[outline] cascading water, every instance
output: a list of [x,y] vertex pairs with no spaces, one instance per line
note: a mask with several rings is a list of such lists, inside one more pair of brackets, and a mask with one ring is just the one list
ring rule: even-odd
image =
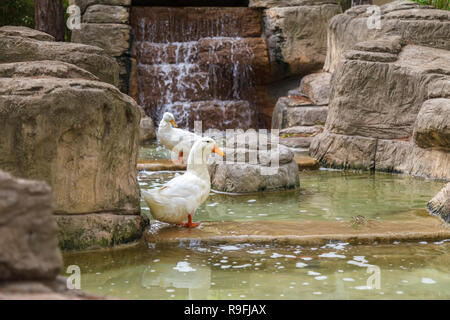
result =
[[229,128],[254,128],[259,125],[258,112],[256,107],[257,85],[255,78],[254,61],[255,57],[252,46],[256,37],[261,43],[261,20],[258,12],[247,8],[212,8],[204,7],[198,8],[188,7],[184,8],[164,7],[132,7],[132,20],[135,37],[135,49],[137,61],[138,100],[149,115],[158,122],[164,112],[169,111],[173,113],[181,127],[193,129],[195,120],[203,120],[202,129],[215,128],[221,130]]

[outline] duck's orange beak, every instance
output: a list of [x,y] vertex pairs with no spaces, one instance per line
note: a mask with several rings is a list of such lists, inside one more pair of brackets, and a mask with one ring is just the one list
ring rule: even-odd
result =
[[175,127],[178,127],[174,120],[171,120],[171,124]]
[[216,153],[224,157],[225,155],[223,151],[215,144],[213,149],[212,152]]

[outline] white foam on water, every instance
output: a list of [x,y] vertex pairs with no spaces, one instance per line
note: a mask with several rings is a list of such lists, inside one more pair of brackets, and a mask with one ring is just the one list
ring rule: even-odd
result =
[[176,266],[172,269],[177,270],[180,272],[193,272],[197,270],[193,268],[190,265],[190,263],[183,261],[179,262],[178,262]]

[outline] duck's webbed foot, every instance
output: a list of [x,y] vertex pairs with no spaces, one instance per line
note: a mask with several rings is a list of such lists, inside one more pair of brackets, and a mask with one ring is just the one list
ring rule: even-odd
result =
[[194,228],[199,226],[200,224],[201,223],[196,223],[192,222],[192,217],[189,213],[188,216],[188,222],[178,223],[177,222],[177,226],[180,226],[188,228]]

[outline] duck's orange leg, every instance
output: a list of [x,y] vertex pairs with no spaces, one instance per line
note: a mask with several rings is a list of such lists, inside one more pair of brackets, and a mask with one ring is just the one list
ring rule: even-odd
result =
[[199,226],[201,224],[197,223],[193,223],[192,221],[192,217],[191,214],[188,214],[188,222],[186,223],[179,223],[176,225],[181,226],[188,228],[194,228]]
[[183,151],[180,151],[177,159],[173,161],[176,163],[183,163]]

